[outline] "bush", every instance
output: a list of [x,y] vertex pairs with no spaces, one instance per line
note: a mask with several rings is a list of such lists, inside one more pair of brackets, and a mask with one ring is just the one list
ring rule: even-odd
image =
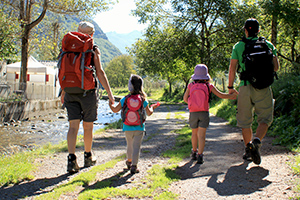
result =
[[274,114],[275,116],[273,124],[270,130],[272,131],[271,135],[279,137],[275,141],[276,144],[278,144],[289,147],[291,149],[299,147],[300,141],[300,93],[299,95],[300,87],[300,76],[296,76],[291,74],[287,74],[281,76],[279,80],[275,81],[272,87],[273,88],[274,98],[276,99],[275,106]]

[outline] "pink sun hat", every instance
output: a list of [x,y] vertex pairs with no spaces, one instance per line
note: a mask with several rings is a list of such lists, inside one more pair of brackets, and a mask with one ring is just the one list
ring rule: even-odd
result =
[[206,65],[202,64],[198,64],[195,66],[194,73],[191,77],[193,80],[208,80],[210,79],[210,75],[208,73],[208,69]]

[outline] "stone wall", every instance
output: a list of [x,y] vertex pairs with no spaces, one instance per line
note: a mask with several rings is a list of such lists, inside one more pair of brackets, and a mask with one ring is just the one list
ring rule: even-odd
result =
[[58,99],[48,100],[31,100],[21,101],[0,103],[0,121],[3,122],[8,122],[12,120],[23,120],[28,118],[35,114],[34,113],[34,112],[51,110],[61,108],[62,106],[60,99],[61,98],[56,98]]

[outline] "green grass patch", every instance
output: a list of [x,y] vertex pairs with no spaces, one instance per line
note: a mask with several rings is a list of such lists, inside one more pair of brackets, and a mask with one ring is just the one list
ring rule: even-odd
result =
[[219,100],[212,102],[211,105],[210,112],[215,115],[224,119],[228,121],[230,125],[236,126],[237,121],[236,120],[236,111],[237,107],[236,104],[236,100],[220,99]]
[[53,192],[43,194],[37,197],[36,199],[48,200],[57,199],[63,194],[76,191],[77,188],[82,186],[83,187],[84,187],[95,181],[97,173],[99,173],[103,172],[107,169],[109,168],[113,168],[116,164],[118,162],[124,159],[125,155],[116,158],[102,165],[99,165],[92,167],[92,169],[87,172],[79,174],[70,181],[67,183],[59,186],[52,191]]
[[148,172],[148,174],[144,181],[146,183],[140,186],[129,189],[122,189],[110,187],[113,180],[109,179],[95,183],[95,189],[87,190],[80,193],[78,199],[106,199],[114,197],[119,197],[121,196],[129,198],[143,198],[148,197],[156,199],[173,199],[177,196],[175,194],[166,191],[170,184],[175,181],[179,180],[179,176],[174,173],[174,169],[178,166],[177,165],[173,165],[165,167],[158,165],[154,165]]
[[[67,151],[67,141],[63,141],[56,145],[53,145],[49,143],[41,147],[35,149],[18,152],[12,155],[8,156],[0,156],[0,186],[12,184],[16,184],[24,180],[29,180],[34,178],[32,172],[37,168],[37,164],[35,162],[36,159],[45,157],[45,156],[53,154],[57,152],[63,152]],[[83,147],[83,137],[81,134],[77,139],[77,143],[76,147]]]
[[176,143],[174,148],[170,150],[168,150],[162,154],[164,157],[168,157],[170,158],[169,162],[172,163],[176,163],[181,161],[185,158],[190,156],[189,155],[191,151],[191,139],[192,131],[189,126],[190,125],[186,125],[181,129],[174,131],[179,134],[176,139]]
[[109,129],[120,129],[122,126],[122,119],[119,119],[119,120],[109,124],[105,127],[97,130],[93,132],[95,133],[93,134],[100,134],[104,132]]
[[175,118],[178,119],[185,119],[185,117],[180,114],[185,114],[185,112],[183,111],[180,112],[175,112]]

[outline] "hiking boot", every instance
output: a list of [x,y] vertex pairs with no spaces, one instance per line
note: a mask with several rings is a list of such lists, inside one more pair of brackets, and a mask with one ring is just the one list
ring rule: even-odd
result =
[[251,148],[253,148],[253,147],[252,143],[249,142],[245,148],[245,152],[243,156],[243,159],[248,161],[252,161]]
[[96,157],[92,156],[94,155],[86,156],[85,154],[84,159],[84,167],[88,167],[93,166],[96,164]]
[[77,173],[79,171],[79,167],[77,163],[76,158],[73,160],[70,159],[70,156],[68,156],[68,158],[67,171],[70,173]]
[[258,165],[261,163],[260,149],[262,145],[260,140],[258,139],[254,139],[252,142],[253,149],[252,147],[251,151],[251,155],[254,163]]
[[131,174],[139,173],[139,170],[137,169],[137,165],[132,165],[130,170],[131,172]]
[[128,170],[130,170],[132,162],[126,161],[126,165]]
[[191,156],[191,160],[197,160],[197,151],[193,151],[192,149]]
[[203,154],[198,154],[197,159],[197,164],[203,164],[204,163],[203,158]]

